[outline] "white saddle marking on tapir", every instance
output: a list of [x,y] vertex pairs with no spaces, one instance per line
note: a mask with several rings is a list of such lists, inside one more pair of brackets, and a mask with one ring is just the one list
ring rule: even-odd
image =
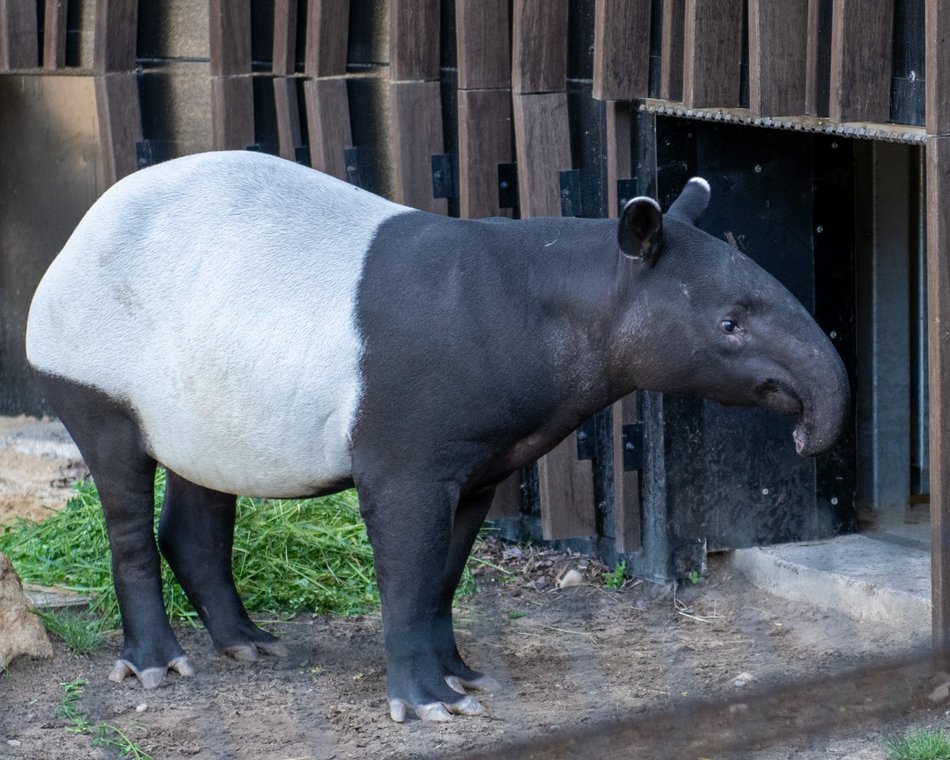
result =
[[361,394],[360,359],[363,344],[356,325],[355,302],[366,253],[381,222],[410,210],[328,176],[283,160],[250,152],[202,153],[144,169],[115,185],[88,212],[40,283],[31,308],[27,333],[27,356],[34,368],[94,387],[132,407],[143,427],[150,455],[187,479],[217,490],[254,496],[296,496],[350,475],[350,435]]

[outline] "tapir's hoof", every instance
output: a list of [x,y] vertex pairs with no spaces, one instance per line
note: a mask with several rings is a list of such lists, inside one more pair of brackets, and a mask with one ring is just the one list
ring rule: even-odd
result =
[[485,707],[471,696],[467,696],[457,702],[446,704],[440,702],[424,705],[411,705],[402,699],[390,699],[389,704],[391,718],[396,722],[402,723],[406,720],[407,710],[412,710],[421,721],[444,722],[453,720],[453,713],[458,715],[471,716],[482,715],[485,711]]
[[258,660],[260,654],[282,657],[289,655],[288,647],[282,642],[276,639],[272,641],[258,641],[225,647],[220,650],[222,654],[238,661],[250,662]]
[[461,678],[458,679],[461,685],[467,689],[473,689],[482,691],[488,693],[499,691],[501,686],[497,680],[487,675],[481,675],[478,677],[470,680]]
[[164,679],[169,669],[173,670],[183,677],[188,677],[194,675],[194,670],[186,656],[182,655],[170,661],[166,668],[153,667],[140,670],[132,663],[124,659],[118,659],[108,677],[111,681],[120,682],[129,676],[135,676],[145,689],[152,689],[158,686]]

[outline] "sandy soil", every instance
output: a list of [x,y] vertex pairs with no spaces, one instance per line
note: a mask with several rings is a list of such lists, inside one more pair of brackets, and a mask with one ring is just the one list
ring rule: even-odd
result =
[[[883,739],[912,726],[945,726],[947,705],[929,703],[925,696],[934,685],[926,668],[887,675],[889,688],[897,684],[909,699],[896,697],[882,685],[852,679],[853,689],[830,686],[821,690],[821,712],[836,717],[836,734],[811,731],[811,706],[796,702],[795,684],[816,676],[829,676],[914,651],[923,645],[884,628],[775,598],[753,588],[730,568],[727,555],[711,557],[709,578],[677,592],[645,583],[629,583],[621,590],[604,589],[599,580],[604,568],[588,558],[491,542],[482,550],[489,563],[476,572],[479,593],[461,600],[457,613],[460,646],[472,665],[490,672],[501,684],[497,692],[481,696],[487,714],[438,726],[413,720],[399,726],[387,717],[381,623],[377,615],[346,619],[307,615],[266,625],[289,644],[289,657],[238,664],[216,655],[204,630],[179,627],[179,637],[197,671],[192,679],[171,676],[160,688],[147,693],[130,680],[117,685],[105,679],[121,644],[116,634],[100,652],[81,658],[54,640],[55,658],[45,661],[16,660],[0,678],[0,758],[94,758],[119,756],[115,750],[93,747],[89,737],[68,732],[66,719],[57,716],[65,681],[88,680],[77,708],[90,720],[118,726],[155,758],[358,758],[456,757],[472,753],[501,757],[521,756],[510,745],[527,741],[529,746],[563,736],[560,753],[545,750],[549,757],[594,757],[568,738],[572,732],[596,729],[590,736],[611,734],[601,723],[640,719],[640,740],[599,748],[595,756],[644,757],[871,758],[884,758]],[[19,508],[27,514],[64,496],[58,485],[78,471],[69,456],[31,463],[31,475],[18,471],[20,456],[10,445],[0,449],[1,482],[20,487]],[[673,736],[680,742],[711,729],[696,717],[696,704],[728,705],[726,723],[735,724],[730,749],[670,750]],[[769,689],[794,686],[780,701],[788,715],[774,717],[782,737],[742,742],[743,724]],[[570,567],[580,570],[585,585],[558,590],[556,580]],[[877,691],[895,703],[870,722],[866,714]]]

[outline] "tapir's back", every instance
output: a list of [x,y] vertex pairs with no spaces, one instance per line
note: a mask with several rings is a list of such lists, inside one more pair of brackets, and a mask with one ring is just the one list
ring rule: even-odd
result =
[[[279,159],[247,151],[193,155],[144,170],[113,186],[90,210],[40,283],[31,308],[27,333],[27,358],[36,370],[95,388],[131,408],[140,421],[152,455],[187,478],[219,490],[272,496],[302,494],[348,474],[350,429],[360,394],[359,359],[362,348],[353,306],[366,252],[380,223],[408,210],[333,178]],[[286,446],[296,436],[301,445]]]

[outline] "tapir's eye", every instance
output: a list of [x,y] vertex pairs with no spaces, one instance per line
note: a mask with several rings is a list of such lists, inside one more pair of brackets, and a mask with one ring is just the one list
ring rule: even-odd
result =
[[726,333],[731,334],[735,332],[738,328],[738,325],[735,321],[726,319],[727,320],[722,320],[720,324],[722,328]]

